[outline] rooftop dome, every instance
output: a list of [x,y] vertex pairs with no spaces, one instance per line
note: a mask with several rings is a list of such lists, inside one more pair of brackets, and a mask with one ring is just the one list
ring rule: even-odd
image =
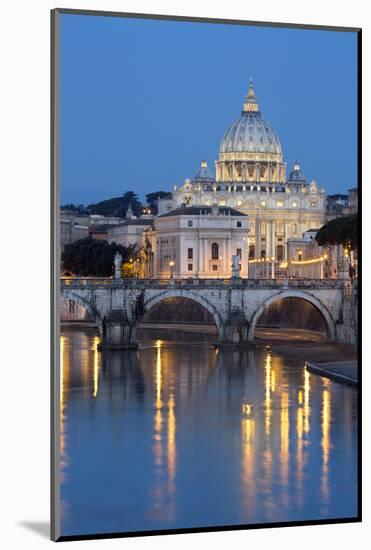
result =
[[289,182],[296,182],[305,183],[306,179],[303,173],[302,173],[300,164],[296,161],[293,169],[290,173],[288,179]]
[[250,84],[248,93],[245,98],[241,114],[226,131],[221,142],[220,149],[220,153],[261,153],[278,155],[282,156],[281,144],[273,128],[262,118],[257,100],[254,93],[252,81],[250,79]]
[[207,181],[213,180],[214,182],[214,177],[212,172],[211,171],[208,167],[206,160],[202,160],[201,165],[199,169],[194,177],[195,182],[196,181],[200,180]]

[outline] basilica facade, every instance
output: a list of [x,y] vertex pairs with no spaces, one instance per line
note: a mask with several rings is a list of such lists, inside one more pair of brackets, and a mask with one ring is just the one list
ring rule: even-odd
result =
[[246,236],[248,240],[247,253],[249,261],[267,258],[279,264],[287,260],[287,239],[299,239],[308,230],[319,229],[325,222],[326,197],[324,189],[320,188],[315,181],[307,181],[297,161],[287,176],[280,140],[274,129],[263,119],[251,81],[249,89],[244,101],[241,114],[236,118],[225,132],[220,145],[219,158],[215,163],[215,176],[204,160],[193,179],[186,179],[181,187],[175,186],[170,196],[158,200],[159,216],[164,216],[177,209],[198,206],[210,207],[214,206],[233,208],[248,217],[248,229]]

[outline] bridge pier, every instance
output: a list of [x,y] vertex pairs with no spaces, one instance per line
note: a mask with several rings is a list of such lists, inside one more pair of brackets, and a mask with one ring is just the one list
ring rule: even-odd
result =
[[129,350],[138,349],[138,344],[136,341],[136,332],[135,323],[131,323],[127,317],[125,311],[119,310],[112,310],[109,314],[105,316],[103,320],[102,341],[98,348],[102,350]]
[[249,323],[246,319],[242,310],[237,309],[232,311],[226,322],[224,323],[222,332],[219,336],[219,340],[216,344],[216,347],[225,349],[234,348],[232,349],[249,347],[253,344],[249,339]]

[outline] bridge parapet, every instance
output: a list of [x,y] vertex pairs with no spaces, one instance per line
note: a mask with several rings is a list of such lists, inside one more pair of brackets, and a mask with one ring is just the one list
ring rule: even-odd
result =
[[120,279],[106,278],[84,277],[63,277],[61,280],[61,287],[72,289],[98,289],[107,288],[140,290],[150,288],[154,289],[157,288],[180,288],[191,289],[215,288],[224,289],[228,288],[237,289],[293,289],[320,290],[335,289],[340,290],[344,289],[345,282],[343,280],[329,279],[231,279],[135,279]]

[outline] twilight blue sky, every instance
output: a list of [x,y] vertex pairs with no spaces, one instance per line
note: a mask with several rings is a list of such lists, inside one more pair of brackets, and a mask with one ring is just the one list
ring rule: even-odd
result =
[[239,114],[251,76],[263,116],[277,131],[289,170],[297,157],[306,176],[317,181],[329,193],[343,192],[357,185],[357,82],[357,33],[268,28],[217,24],[129,19],[65,14],[61,18],[61,203],[70,202],[87,204],[134,190],[142,199],[147,192],[172,189],[172,185],[194,175],[202,158],[206,159],[213,169],[223,132]]

